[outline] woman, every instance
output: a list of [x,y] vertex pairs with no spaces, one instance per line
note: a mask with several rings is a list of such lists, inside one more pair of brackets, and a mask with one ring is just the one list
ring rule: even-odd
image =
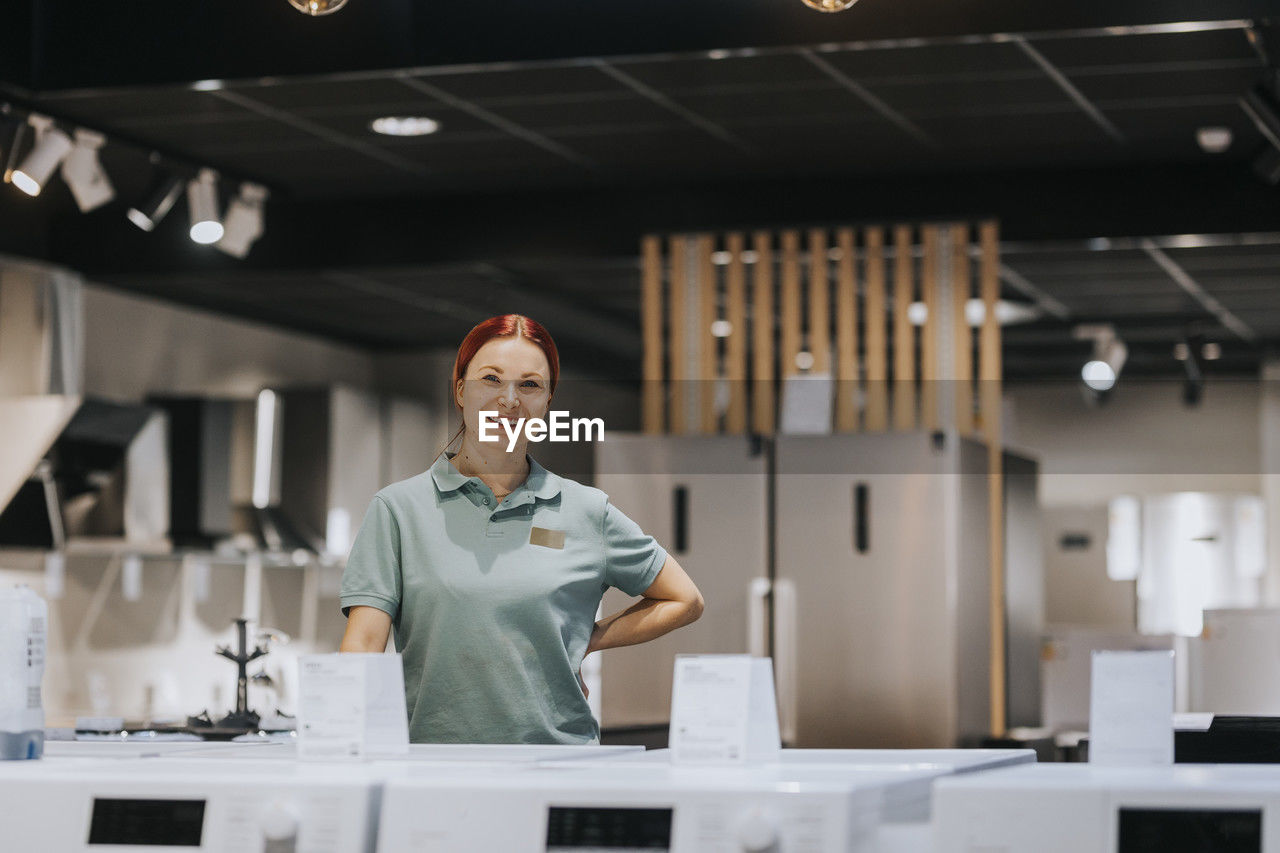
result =
[[[598,741],[599,726],[589,708],[579,672],[584,656],[594,651],[649,641],[700,617],[703,599],[680,565],[596,490],[550,473],[527,456],[525,432],[508,452],[508,430],[514,431],[520,418],[546,417],[559,375],[558,350],[544,327],[527,317],[511,314],[489,318],[472,329],[459,347],[453,371],[454,402],[463,417],[457,454],[443,453],[426,473],[384,488],[374,499],[352,549],[342,581],[341,602],[348,619],[341,651],[382,652],[392,627],[404,666],[411,741],[419,742],[508,743],[590,743]],[[603,592],[611,585],[643,599],[627,609],[594,623]],[[501,441],[480,441],[480,414],[491,411],[487,432]]]

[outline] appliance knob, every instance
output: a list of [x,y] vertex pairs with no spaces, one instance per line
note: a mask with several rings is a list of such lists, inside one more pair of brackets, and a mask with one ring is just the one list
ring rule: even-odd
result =
[[299,820],[295,809],[284,803],[278,801],[273,803],[264,810],[260,819],[260,826],[264,840],[270,842],[296,842],[299,826]]
[[778,849],[779,837],[779,829],[777,821],[773,815],[758,809],[753,809],[741,814],[736,821],[734,834],[741,850],[747,853],[769,853]]

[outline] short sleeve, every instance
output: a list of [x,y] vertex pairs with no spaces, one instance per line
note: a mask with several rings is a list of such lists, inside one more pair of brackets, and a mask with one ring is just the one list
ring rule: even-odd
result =
[[664,565],[668,555],[653,537],[643,532],[637,524],[606,500],[602,527],[605,556],[605,582],[632,596],[640,595],[652,584]]
[[369,508],[349,554],[341,582],[340,601],[344,616],[352,606],[370,606],[380,609],[395,618],[398,614],[402,591],[400,560],[401,547],[399,527],[391,509],[383,499],[375,496]]

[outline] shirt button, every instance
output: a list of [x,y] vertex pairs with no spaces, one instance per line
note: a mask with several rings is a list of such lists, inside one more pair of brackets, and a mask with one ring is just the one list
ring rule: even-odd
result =
[[487,497],[485,498],[484,498],[483,502],[485,506],[489,506],[491,503],[491,499]]

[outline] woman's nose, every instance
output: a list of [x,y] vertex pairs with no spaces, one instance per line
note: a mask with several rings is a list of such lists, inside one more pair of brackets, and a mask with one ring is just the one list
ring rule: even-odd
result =
[[514,383],[505,383],[499,398],[499,401],[506,406],[513,408],[518,405],[518,397]]

